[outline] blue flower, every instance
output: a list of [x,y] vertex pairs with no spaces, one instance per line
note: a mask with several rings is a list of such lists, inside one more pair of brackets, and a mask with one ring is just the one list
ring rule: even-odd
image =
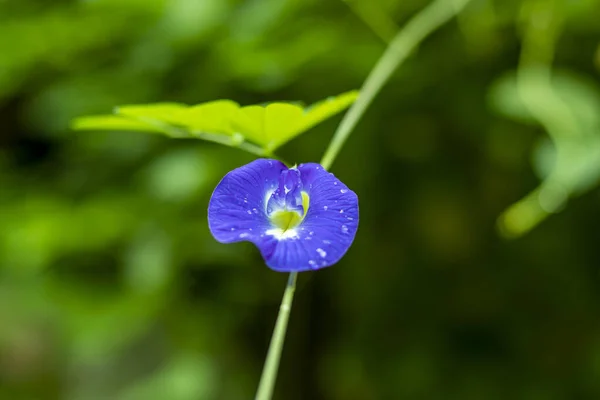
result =
[[358,199],[355,193],[317,163],[305,163],[289,169],[278,160],[258,159],[228,173],[217,186],[212,195],[208,210],[208,219],[210,231],[219,242],[228,243],[250,241],[258,247],[267,265],[273,270],[285,272],[314,270],[333,265],[345,254],[353,241],[358,227]]

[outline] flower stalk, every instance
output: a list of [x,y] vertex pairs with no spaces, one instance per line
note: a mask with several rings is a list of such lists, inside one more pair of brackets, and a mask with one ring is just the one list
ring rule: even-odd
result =
[[[389,44],[386,50],[369,74],[361,89],[359,97],[343,118],[326,150],[320,163],[326,170],[330,168],[345,142],[370,104],[398,67],[426,37],[454,16],[458,14],[470,0],[435,0],[411,19],[396,35]],[[264,366],[255,400],[270,400],[274,387],[291,309],[297,276],[297,272],[291,272],[289,276]]]
[[287,328],[288,319],[290,314],[296,285],[297,272],[291,272],[285,289],[275,327],[273,333],[270,346],[268,351],[256,396],[256,400],[270,400],[273,392],[282,350]]

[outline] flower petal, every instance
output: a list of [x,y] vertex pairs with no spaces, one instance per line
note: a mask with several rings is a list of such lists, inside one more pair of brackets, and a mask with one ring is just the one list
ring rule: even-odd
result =
[[258,245],[269,267],[278,271],[301,271],[318,269],[335,264],[347,251],[354,239],[358,226],[359,215],[357,195],[333,175],[325,170],[319,164],[307,163],[298,166],[304,189],[310,196],[310,205],[304,220],[295,230],[295,235],[289,235],[273,242],[273,238],[266,238]]
[[258,247],[267,265],[274,270],[284,272],[314,270],[329,266],[337,262],[346,252],[354,239],[358,226],[358,197],[332,174],[326,171],[318,164],[311,163],[298,165],[302,188],[309,196],[308,209],[301,224],[285,231],[273,225],[267,214],[268,200],[278,187],[283,175],[284,182],[288,168],[277,160],[259,159],[245,166],[236,169],[227,174],[217,186],[209,202],[208,219],[210,231],[217,240],[223,243],[250,241]]
[[287,170],[286,166],[278,160],[258,159],[246,165],[229,172],[216,187],[209,202],[208,213],[209,228],[214,237],[221,243],[230,243],[242,241],[251,241],[257,244],[263,242],[264,233],[272,227],[266,215],[266,196],[277,188],[279,177],[282,171]]

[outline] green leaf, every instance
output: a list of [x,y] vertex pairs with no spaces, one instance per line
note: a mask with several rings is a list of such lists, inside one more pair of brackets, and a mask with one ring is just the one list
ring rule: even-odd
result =
[[342,111],[354,102],[359,94],[356,90],[338,96],[329,98],[306,108],[290,103],[272,103],[265,105],[254,105],[242,107],[230,100],[220,100],[189,106],[177,103],[162,103],[142,105],[126,105],[115,108],[115,115],[82,117],[75,120],[72,125],[73,129],[84,130],[134,130],[160,132],[172,137],[194,137],[239,147],[244,141],[253,142],[269,153],[326,119]]
[[272,103],[266,106],[251,106],[243,107],[235,113],[231,122],[234,129],[249,139],[271,151],[277,148],[310,129],[317,124],[349,107],[358,97],[358,91],[351,91],[338,96],[329,98],[306,108],[288,103]]
[[202,132],[228,134],[235,133],[231,126],[230,121],[232,116],[240,107],[238,104],[230,100],[218,100],[189,107],[179,112],[177,121],[182,125],[193,132]]
[[158,121],[173,125],[178,125],[179,113],[189,107],[185,105],[176,103],[156,103],[158,104],[140,105],[130,105],[120,106],[115,108],[115,114],[143,121],[145,120],[150,121]]
[[86,116],[77,118],[72,121],[71,128],[75,130],[126,130],[137,131],[162,132],[160,129],[147,123],[125,117],[114,115],[100,115],[98,116]]

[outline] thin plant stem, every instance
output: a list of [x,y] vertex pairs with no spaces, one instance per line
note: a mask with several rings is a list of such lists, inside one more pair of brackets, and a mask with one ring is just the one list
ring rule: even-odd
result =
[[[436,0],[409,21],[406,25],[392,40],[384,53],[370,73],[362,87],[360,96],[345,116],[335,133],[321,161],[324,168],[329,169],[350,134],[376,95],[395,70],[424,38],[460,11],[469,0]],[[279,362],[284,342],[296,284],[297,272],[291,272],[287,284],[282,300],[260,381],[255,400],[270,400],[273,392],[278,371]]]
[[385,51],[369,74],[362,87],[358,99],[345,115],[337,129],[322,159],[321,163],[325,169],[329,169],[350,134],[372,101],[400,64],[406,59],[422,40],[462,10],[470,0],[436,0],[413,17],[396,35],[392,40]]
[[287,285],[285,289],[276,323],[267,355],[255,400],[270,400],[272,395],[277,375],[278,368],[282,350],[287,328],[288,319],[290,314],[296,285],[297,272],[291,272],[288,279]]

